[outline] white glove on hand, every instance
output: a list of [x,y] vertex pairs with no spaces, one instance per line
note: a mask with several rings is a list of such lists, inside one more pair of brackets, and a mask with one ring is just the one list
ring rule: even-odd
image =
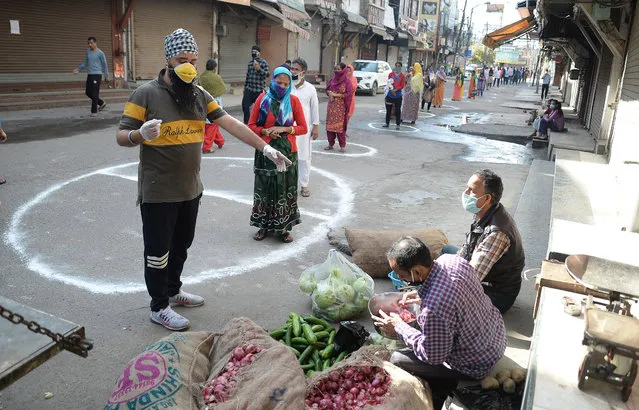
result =
[[280,152],[267,144],[263,149],[263,154],[272,161],[276,164],[276,168],[278,172],[285,172],[288,165],[293,163]]
[[140,133],[145,141],[151,141],[159,137],[160,133],[160,125],[163,121],[160,119],[152,119],[144,123],[140,129]]

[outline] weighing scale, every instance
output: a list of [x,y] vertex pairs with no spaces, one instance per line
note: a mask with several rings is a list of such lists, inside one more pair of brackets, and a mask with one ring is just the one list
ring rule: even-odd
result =
[[570,255],[564,263],[570,275],[578,282],[589,289],[608,294],[609,299],[607,304],[601,304],[605,309],[595,306],[590,295],[585,307],[585,326],[583,343],[588,349],[578,372],[578,388],[582,390],[587,379],[593,378],[621,387],[622,401],[628,401],[637,373],[637,359],[639,359],[639,321],[630,315],[630,306],[639,299],[639,267],[620,263],[586,255]]

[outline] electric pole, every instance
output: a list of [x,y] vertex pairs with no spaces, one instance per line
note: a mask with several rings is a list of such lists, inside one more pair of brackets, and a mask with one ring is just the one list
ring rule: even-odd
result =
[[341,52],[341,48],[342,18],[341,11],[342,7],[342,0],[335,0],[335,6],[336,6],[334,22],[335,49],[335,62],[333,65],[334,68],[341,60],[340,56]]
[[454,34],[453,39],[454,53],[455,51],[454,60],[454,65],[456,65],[457,56],[459,51],[460,39],[461,37],[463,42],[463,28],[468,0],[464,0],[464,4],[461,21],[459,28],[459,35],[455,35],[456,33]]

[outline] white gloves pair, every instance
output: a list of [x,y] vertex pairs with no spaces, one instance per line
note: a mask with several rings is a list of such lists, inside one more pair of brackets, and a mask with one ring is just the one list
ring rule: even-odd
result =
[[288,165],[293,163],[280,152],[267,144],[263,149],[263,154],[272,161],[276,164],[276,168],[278,172],[285,172]]
[[[285,172],[288,165],[293,163],[281,153],[269,145],[265,145],[263,149],[263,154],[276,164],[276,168],[278,172]],[[161,128],[160,130],[161,119],[153,119],[145,122],[140,129],[140,133],[146,141],[152,141],[160,136]]]
[[160,125],[163,121],[160,119],[153,119],[148,121],[147,121],[142,125],[140,129],[140,133],[146,141],[152,141],[160,136]]

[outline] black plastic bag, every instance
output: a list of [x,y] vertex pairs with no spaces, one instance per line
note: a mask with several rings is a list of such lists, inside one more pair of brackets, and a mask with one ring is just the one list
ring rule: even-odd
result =
[[342,321],[334,339],[335,351],[340,352],[344,351],[353,352],[357,350],[363,346],[369,336],[369,332],[359,323],[355,321]]
[[479,385],[473,386],[469,386],[457,389],[453,393],[454,397],[467,408],[471,410],[519,410],[521,406],[523,391],[523,384],[517,386],[517,391],[513,394],[507,393],[500,389],[487,390],[483,389]]

